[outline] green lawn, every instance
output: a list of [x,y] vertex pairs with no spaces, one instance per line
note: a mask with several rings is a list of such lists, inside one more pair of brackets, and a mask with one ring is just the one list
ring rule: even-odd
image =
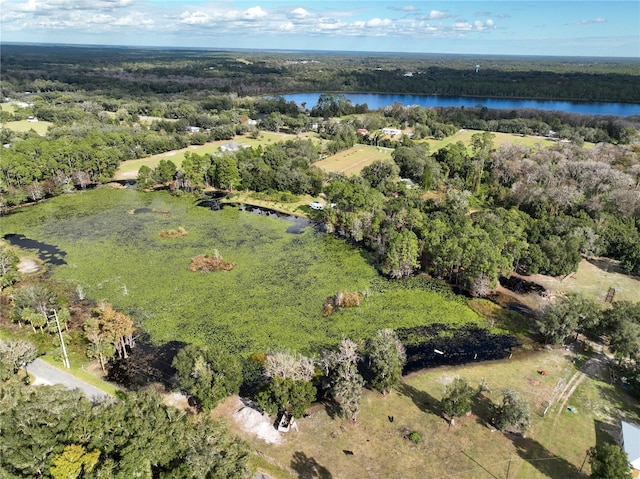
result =
[[43,121],[31,122],[27,120],[22,120],[20,121],[14,121],[6,123],[2,126],[7,128],[16,132],[27,132],[33,130],[37,133],[42,136],[46,135],[48,129],[52,124],[51,122]]

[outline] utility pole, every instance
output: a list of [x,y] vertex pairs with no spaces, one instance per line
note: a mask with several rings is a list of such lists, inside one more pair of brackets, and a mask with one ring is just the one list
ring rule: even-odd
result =
[[512,459],[510,457],[509,459],[506,475],[506,479],[509,479],[509,476],[511,464]]
[[54,319],[59,336],[60,341],[63,353],[63,363],[66,368],[69,369],[70,365],[65,344],[60,325],[56,310],[52,309]]

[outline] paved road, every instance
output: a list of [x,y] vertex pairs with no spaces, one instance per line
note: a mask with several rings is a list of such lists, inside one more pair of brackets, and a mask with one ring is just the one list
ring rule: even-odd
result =
[[36,359],[26,367],[27,372],[36,377],[34,384],[61,384],[72,390],[76,389],[80,389],[84,392],[86,396],[94,402],[99,402],[112,397],[105,392],[77,378],[71,374],[63,370],[51,365],[40,359]]

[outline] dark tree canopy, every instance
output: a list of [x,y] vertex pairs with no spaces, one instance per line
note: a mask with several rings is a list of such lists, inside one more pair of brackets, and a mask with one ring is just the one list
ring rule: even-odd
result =
[[592,448],[589,451],[592,472],[591,473],[591,478],[598,479],[631,479],[633,476],[627,455],[617,444],[606,443]]
[[78,391],[69,391],[61,386],[26,386],[14,380],[0,385],[0,475],[9,477],[98,478],[166,477],[189,479],[244,479],[252,475],[247,466],[249,450],[246,444],[231,436],[222,425],[203,416],[189,417],[183,412],[164,404],[159,396],[147,392],[123,394],[115,401],[94,405]]
[[177,371],[181,388],[196,398],[200,406],[205,410],[212,410],[219,401],[231,395],[238,393],[242,380],[242,365],[238,358],[219,346],[204,346],[188,345],[179,351],[172,364]]

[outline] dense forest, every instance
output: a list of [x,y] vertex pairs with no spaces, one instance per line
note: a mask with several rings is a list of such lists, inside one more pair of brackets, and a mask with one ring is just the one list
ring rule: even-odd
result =
[[[0,114],[3,125],[33,117],[51,123],[46,135],[4,127],[0,131],[0,213],[9,214],[25,204],[110,182],[122,162],[212,141],[259,136],[262,130],[290,134],[284,141],[217,154],[187,153],[180,165],[164,159],[155,167],[142,166],[137,175],[138,189],[169,189],[173,194],[199,197],[209,190],[250,190],[285,201],[309,195],[327,203],[323,211],[309,212],[328,232],[367,250],[379,273],[397,280],[423,273],[448,283],[456,291],[474,297],[489,297],[500,279],[514,273],[562,276],[575,272],[582,258],[602,256],[619,261],[627,273],[640,275],[640,119],[566,114],[529,110],[505,111],[482,108],[423,108],[395,104],[378,111],[348,102],[340,92],[362,91],[640,102],[640,76],[632,60],[556,60],[525,61],[514,58],[486,58],[479,74],[469,67],[470,57],[372,56],[360,60],[348,55],[304,54],[2,45],[2,102],[12,105]],[[0,388],[0,418],[14,429],[1,428],[3,467],[22,477],[52,475],[72,461],[87,472],[84,477],[131,477],[127,468],[155,477],[246,477],[246,448],[215,423],[178,414],[151,395],[128,395],[119,402],[95,407],[75,394],[53,388],[45,392],[25,389],[15,378],[15,371],[4,371]],[[246,386],[265,411],[294,410],[300,415],[320,390],[328,391],[345,417],[355,417],[363,384],[384,392],[393,386],[381,380],[392,357],[394,381],[399,377],[407,357],[394,332],[382,331],[366,343],[363,355],[347,340],[321,357],[322,374],[313,374],[305,357],[260,354],[243,362],[224,351],[186,346],[172,363],[184,389],[195,397],[197,408],[208,410],[224,397]],[[531,325],[540,341],[558,343],[577,331],[597,340],[606,339],[622,365],[639,358],[640,312],[635,304],[619,302],[604,313],[584,298],[569,296],[542,313]],[[31,326],[34,332],[46,330],[47,306],[65,309],[72,295],[60,285],[20,284],[16,254],[5,248],[0,253],[0,285],[10,321]],[[126,358],[133,329],[131,320],[101,304],[76,329],[102,367]],[[316,162],[359,143],[394,149],[390,160],[372,162],[355,177],[323,171]],[[38,464],[20,459],[31,436],[20,436],[20,428],[55,403],[60,410],[54,422],[30,429],[40,447]],[[553,146],[496,145],[494,132],[555,138]],[[298,106],[278,95],[298,91],[326,91],[315,105]],[[444,139],[462,129],[474,130],[469,146],[459,141],[431,150],[425,139]],[[167,427],[169,442],[158,443],[148,418]],[[225,452],[206,455],[199,447],[204,440],[224,445]],[[631,363],[630,387],[640,390],[638,363]],[[380,133],[383,127],[400,128],[404,134],[393,137]],[[150,451],[140,467],[136,451],[143,446]],[[361,357],[367,356],[369,368],[361,378]],[[0,354],[9,357],[16,351],[2,345]],[[127,435],[127,424],[138,433]]]
[[[169,94],[211,91],[249,95],[278,94],[309,91],[402,93],[438,95],[580,100],[593,101],[640,102],[640,80],[635,59],[582,59],[535,57],[530,58],[401,54],[369,54],[365,59],[353,54],[310,52],[281,53],[276,52],[221,51],[178,49],[137,49],[106,47],[89,47],[2,45],[3,76],[24,91],[36,90],[28,86],[34,81],[44,91],[61,87],[71,90],[80,89],[97,93],[111,92],[112,97],[125,97],[131,94]],[[476,73],[475,66],[479,62],[482,68]]]

